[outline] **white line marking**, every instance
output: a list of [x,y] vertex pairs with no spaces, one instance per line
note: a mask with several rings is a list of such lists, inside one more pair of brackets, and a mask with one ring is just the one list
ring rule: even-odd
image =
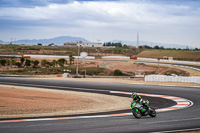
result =
[[21,120],[28,121],[45,121],[48,120],[46,121],[51,120],[57,120],[54,118],[43,118],[39,119],[23,119]]
[[190,86],[193,87],[200,88],[200,86]]
[[9,85],[11,84],[12,85],[25,85],[27,88],[26,84],[27,85],[31,85],[27,87],[50,87],[60,88],[64,89],[62,88],[66,89],[70,89],[79,90],[84,90],[82,89],[87,90],[89,90],[103,92],[110,92],[107,90],[100,90],[92,89],[80,88],[66,87],[59,86],[55,86],[41,85],[27,84],[15,83],[1,82],[0,83],[5,83]]
[[142,85],[146,85],[143,83],[127,83],[129,84]]
[[184,119],[176,120],[162,121],[150,122],[146,122],[149,123],[153,124],[162,123],[175,122],[182,121],[186,121],[195,120],[199,120],[200,118],[200,117],[196,117],[198,118],[194,118]]
[[193,131],[200,130],[200,128],[196,128],[192,129],[188,129],[178,130],[164,131],[156,132],[150,132],[153,133],[169,133],[180,132]]
[[174,109],[156,109],[156,111],[161,112],[170,111]]
[[109,117],[109,116],[100,115],[96,115],[94,116],[79,116],[82,118],[96,118]]
[[187,100],[185,99],[177,99],[179,100],[174,100],[178,102],[179,102]]
[[176,105],[172,107],[177,107],[182,108],[187,106],[184,105]]
[[[139,93],[137,94],[143,96],[156,97],[163,98],[175,101],[177,104],[177,105],[171,107],[160,109],[155,110],[161,112],[162,112],[174,110],[186,108],[187,107],[191,107],[193,104],[193,102],[187,99],[182,98],[173,96],[162,95],[150,94]],[[110,91],[110,93],[126,94],[133,94],[129,92],[116,91]],[[183,102],[180,102],[181,101]]]
[[[187,105],[176,105],[171,107],[174,107],[183,108],[192,106],[194,104],[189,100],[177,97],[171,96],[160,95],[152,94],[151,94],[137,93],[145,96],[156,97],[164,98],[169,99],[171,100],[176,99],[178,100],[176,101],[186,101],[184,102],[177,102],[177,104],[189,104]],[[89,90],[99,91],[102,92],[102,91],[106,92],[122,94],[126,94],[129,95],[133,93],[129,92],[115,91],[101,90],[89,89],[81,88],[65,87],[53,86],[39,85],[27,84],[13,83],[9,83],[7,84],[22,85],[28,85],[40,87],[50,87],[63,88],[67,88],[76,90],[80,89]],[[86,118],[95,118],[106,117],[121,116],[128,115],[132,115],[132,113],[122,113],[120,114],[115,114],[103,115],[87,116],[79,116],[75,119]],[[40,118],[36,119],[23,119],[21,120],[28,121],[38,121],[53,120],[57,120],[60,118]],[[160,112],[173,110],[175,109],[165,108],[163,109],[158,109],[155,111],[160,111]],[[1,83],[6,83],[4,82],[0,82]],[[65,118],[66,117],[62,118],[65,119]],[[175,101],[177,100],[173,100]],[[67,117],[66,118],[67,120]],[[70,120],[70,117],[69,118]]]
[[[169,96],[167,96],[163,98],[169,99],[178,98],[180,97]],[[182,99],[181,97],[179,100]]]
[[188,102],[177,102],[176,100],[177,104],[191,104]]

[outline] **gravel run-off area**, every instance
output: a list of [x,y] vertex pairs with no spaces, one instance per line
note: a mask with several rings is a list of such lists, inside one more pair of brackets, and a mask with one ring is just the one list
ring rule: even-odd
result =
[[127,98],[115,96],[99,94],[80,92],[68,91],[38,88],[26,87],[22,87],[6,85],[0,85],[0,118],[6,118],[29,117],[48,116],[63,115],[82,114],[89,113],[93,113],[111,111],[129,109],[131,98]]

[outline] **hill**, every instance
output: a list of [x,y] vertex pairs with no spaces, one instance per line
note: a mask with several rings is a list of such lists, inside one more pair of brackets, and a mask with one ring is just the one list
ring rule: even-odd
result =
[[[31,45],[35,44],[35,45],[39,43],[44,44],[42,45],[47,45],[53,43],[57,45],[63,45],[63,43],[68,42],[76,42],[78,41],[89,42],[89,41],[83,38],[79,37],[64,36],[60,36],[58,37],[47,39],[34,39],[30,40],[28,39],[18,40],[11,43],[16,44],[31,44]],[[9,42],[5,42],[3,43],[10,44],[10,42]]]

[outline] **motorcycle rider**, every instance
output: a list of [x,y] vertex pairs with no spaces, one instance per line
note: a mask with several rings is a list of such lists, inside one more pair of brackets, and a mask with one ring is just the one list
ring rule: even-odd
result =
[[131,106],[132,108],[132,104],[135,102],[143,105],[146,110],[147,108],[146,112],[148,112],[149,108],[146,104],[146,100],[145,102],[141,97],[142,96],[137,95],[137,93],[135,92],[133,93],[132,93],[131,97],[133,98],[131,102]]

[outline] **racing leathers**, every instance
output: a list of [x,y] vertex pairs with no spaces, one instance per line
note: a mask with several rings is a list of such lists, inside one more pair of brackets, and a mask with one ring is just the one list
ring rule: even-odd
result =
[[143,105],[146,110],[147,113],[149,111],[149,107],[146,105],[146,101],[144,101],[141,97],[141,96],[136,95],[132,100],[131,103],[131,107],[134,102],[135,102]]

